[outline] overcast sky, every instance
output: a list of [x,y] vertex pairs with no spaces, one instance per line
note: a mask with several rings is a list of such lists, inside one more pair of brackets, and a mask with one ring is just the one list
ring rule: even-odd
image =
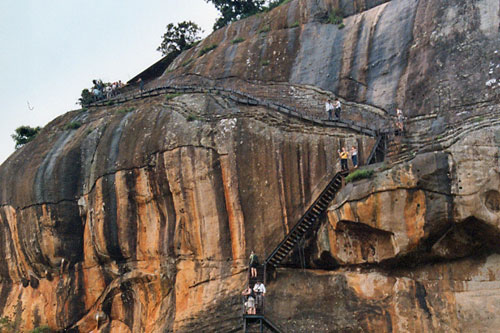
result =
[[100,78],[104,81],[127,81],[161,58],[161,53],[156,51],[167,24],[190,20],[201,26],[205,31],[204,35],[210,34],[217,15],[215,8],[202,0],[73,0],[0,0],[0,117],[0,164],[14,151],[14,142],[10,136],[20,125],[43,126],[56,117],[68,111],[80,108],[76,104],[82,89],[90,87],[92,79]]

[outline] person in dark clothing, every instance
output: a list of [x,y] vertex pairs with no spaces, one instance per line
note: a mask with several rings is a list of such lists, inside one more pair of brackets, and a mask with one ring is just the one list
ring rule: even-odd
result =
[[139,87],[141,92],[145,91],[144,90],[144,80],[143,82],[142,78],[139,78],[137,82],[139,83]]
[[341,101],[340,103],[339,99],[335,99],[334,108],[335,116],[336,120],[340,119],[341,107]]
[[252,250],[249,259],[250,260],[249,262],[251,277],[253,278],[257,277],[257,267],[259,266],[258,257]]

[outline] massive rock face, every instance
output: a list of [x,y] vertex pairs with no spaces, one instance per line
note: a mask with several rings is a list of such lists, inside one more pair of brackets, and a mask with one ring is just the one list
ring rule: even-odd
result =
[[[71,112],[49,124],[35,141],[9,159],[2,168],[2,251],[7,259],[2,268],[3,315],[19,314],[28,327],[45,323],[55,328],[79,328],[82,332],[96,327],[96,315],[103,313],[101,328],[132,331],[191,330],[192,321],[199,327],[213,324],[211,306],[238,319],[228,323],[226,316],[221,316],[220,325],[240,326],[239,293],[246,278],[246,260],[249,249],[255,248],[264,253],[272,250],[314,198],[338,164],[336,153],[341,141],[358,145],[369,151],[375,139],[332,128],[316,128],[301,121],[288,120],[259,107],[237,106],[220,97],[190,94],[165,102],[163,97],[107,109]],[[78,121],[83,125],[76,130],[64,130],[64,124]],[[29,281],[31,287],[21,288],[22,281]],[[188,121],[193,114],[197,120]]]
[[[265,100],[293,106],[305,119],[293,118],[261,105],[249,106],[213,92],[149,97],[109,106],[69,112],[48,124],[37,138],[11,156],[0,168],[0,256],[0,314],[12,320],[19,331],[46,324],[55,330],[119,332],[228,332],[242,329],[240,293],[247,281],[247,256],[253,248],[262,258],[275,248],[338,170],[337,148],[357,145],[363,165],[377,139],[354,130],[310,120],[324,117],[324,97],[339,96],[344,103],[343,118],[366,127],[387,128],[395,104],[403,108],[408,116],[406,137],[391,140],[392,158],[376,168],[374,177],[345,185],[332,203],[323,222],[268,283],[267,316],[287,332],[366,331],[494,331],[499,325],[499,294],[500,172],[498,164],[500,137],[497,91],[500,59],[498,54],[499,4],[497,0],[457,1],[404,0],[372,1],[293,0],[268,13],[256,15],[215,32],[196,47],[180,55],[163,74],[146,86],[190,84],[234,88]],[[327,23],[334,6],[343,8],[345,28]],[[216,44],[217,48],[200,56],[201,49]]]

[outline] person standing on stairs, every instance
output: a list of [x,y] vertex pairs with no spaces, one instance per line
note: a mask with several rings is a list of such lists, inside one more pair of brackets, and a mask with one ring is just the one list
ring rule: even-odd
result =
[[143,82],[142,78],[140,78],[136,81],[140,84],[139,85],[140,92],[143,92],[144,90],[144,80]]
[[255,301],[255,294],[253,290],[249,287],[247,287],[242,293],[242,295],[246,296],[245,306],[246,312],[247,314],[254,315],[256,314]]
[[396,126],[398,130],[399,135],[402,136],[404,132],[404,118],[402,110],[398,108],[396,111]]
[[254,252],[252,249],[249,259],[250,273],[251,278],[256,278],[257,276],[257,269],[259,265],[258,258],[258,257]]
[[341,166],[341,171],[347,171],[348,169],[348,161],[349,153],[347,152],[345,147],[342,147],[342,151],[338,150],[339,158],[340,156]]
[[332,121],[332,115],[334,108],[334,107],[330,99],[327,99],[325,103],[325,109],[328,114],[328,120]]
[[353,169],[354,168],[356,169],[358,166],[358,152],[355,146],[352,146],[351,151],[351,157],[353,165]]
[[341,103],[337,97],[335,100],[334,108],[335,114],[335,120],[339,120],[340,119],[341,107]]
[[266,290],[266,289],[263,283],[260,280],[255,283],[253,290],[255,292],[256,296],[257,306],[259,309],[259,311],[262,311],[263,303],[263,297],[265,296]]

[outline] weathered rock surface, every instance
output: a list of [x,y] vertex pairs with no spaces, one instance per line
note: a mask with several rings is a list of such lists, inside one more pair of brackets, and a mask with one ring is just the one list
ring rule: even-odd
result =
[[[2,206],[0,213],[3,240],[2,252],[7,259],[2,268],[3,314],[9,316],[19,313],[28,327],[44,323],[59,329],[77,327],[83,331],[95,328],[95,314],[102,312],[106,315],[100,326],[120,330],[195,330],[214,323],[207,318],[204,325],[200,312],[212,316],[211,308],[224,313],[229,312],[236,321],[228,324],[226,316],[221,316],[220,325],[240,326],[239,292],[246,278],[246,259],[250,249],[257,248],[264,253],[271,251],[318,192],[338,165],[336,153],[342,141],[370,149],[374,139],[331,128],[316,128],[300,121],[289,121],[262,108],[237,106],[219,97],[194,94],[181,96],[164,103],[163,98],[104,110],[93,110],[69,113],[49,124],[39,138],[9,159],[3,166],[0,176],[2,184]],[[62,124],[79,120],[83,125],[76,130],[64,130]],[[40,282],[27,288],[20,287],[21,280],[33,278]],[[198,120],[187,121],[194,114]]]
[[[146,86],[191,84],[234,88],[260,98],[296,107],[306,117],[324,117],[324,97],[340,96],[344,104],[343,118],[368,126],[386,127],[394,105],[402,106],[409,117],[407,137],[392,141],[393,157],[377,168],[374,177],[345,185],[330,206],[326,218],[304,245],[304,259],[297,250],[269,283],[266,315],[287,332],[368,331],[378,332],[467,331],[495,332],[500,323],[499,238],[500,234],[500,123],[498,119],[499,41],[499,3],[495,0],[448,1],[412,0],[372,1],[294,0],[271,11],[235,23],[212,34],[198,46],[180,55],[165,73]],[[242,329],[240,293],[247,280],[246,260],[252,248],[262,257],[270,253],[285,236],[338,169],[337,148],[356,144],[363,164],[377,139],[352,130],[291,118],[266,107],[239,104],[215,93],[193,93],[176,96],[149,97],[117,105],[70,112],[48,124],[36,139],[12,155],[0,168],[0,257],[0,316],[10,317],[21,331],[46,324],[55,330],[119,332],[230,332]],[[345,15],[343,29],[327,22],[330,11],[340,5]],[[215,43],[216,49],[200,56],[200,49]],[[83,124],[77,129],[67,129],[70,122]]]

